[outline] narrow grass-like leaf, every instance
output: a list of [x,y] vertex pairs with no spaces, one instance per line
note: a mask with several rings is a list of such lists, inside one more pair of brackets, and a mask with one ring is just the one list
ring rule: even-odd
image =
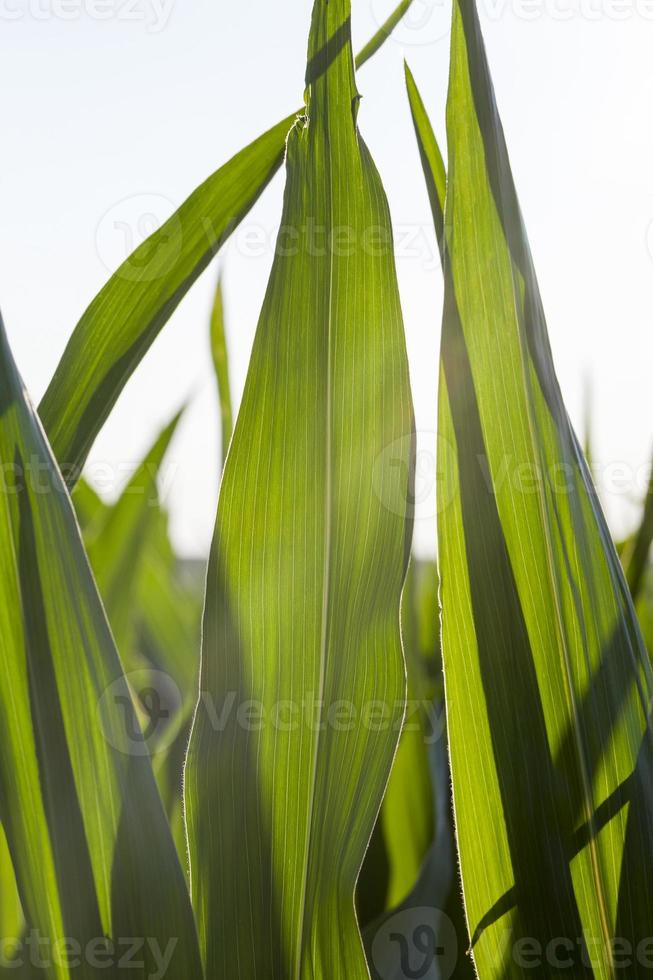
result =
[[2,943],[2,966],[12,959],[15,941],[20,940],[23,934],[24,922],[13,866],[4,830],[0,824],[0,943]]
[[[156,950],[173,953],[167,976],[180,980],[202,975],[189,897],[148,759],[144,753],[127,685],[89,567],[66,488],[15,367],[4,330],[0,322],[0,458],[5,481],[0,502],[0,812],[14,866],[27,925],[50,945],[50,966],[42,972],[50,980],[97,977],[99,969],[86,951],[90,942],[100,957],[107,937],[116,942],[130,936],[143,938],[143,967],[133,973],[145,977],[156,971]],[[79,966],[73,969],[52,945],[66,938],[81,948]]]
[[350,39],[350,4],[345,0],[316,0],[309,49],[307,111],[289,135],[283,227],[294,247],[278,249],[256,336],[244,396],[225,469],[209,569],[203,643],[201,688],[217,709],[211,717],[202,703],[196,716],[186,769],[186,803],[190,843],[192,893],[209,977],[367,980],[368,972],[354,910],[354,888],[390,772],[404,710],[405,678],[399,627],[399,604],[411,536],[406,515],[412,469],[413,423],[405,345],[392,248],[389,212],[380,179],[356,126],[357,95]]
[[653,542],[653,470],[649,483],[641,522],[636,534],[626,543],[622,555],[622,561],[633,600],[637,601],[643,588],[645,574],[648,566],[651,549]]
[[[443,646],[456,817],[467,912],[480,980],[532,976],[521,954],[534,948],[541,976],[614,977],[613,940],[636,944],[647,936],[653,916],[653,895],[647,882],[653,854],[652,757],[648,719],[652,686],[651,671],[625,582],[591,480],[564,407],[555,374],[539,292],[513,182],[475,8],[471,0],[455,0],[452,39],[452,59],[447,117],[449,167],[445,216],[446,251],[439,421],[439,546],[443,619]],[[645,975],[636,962],[628,976]]]
[[401,0],[398,6],[389,16],[376,33],[367,43],[357,56],[355,62],[356,68],[359,69],[369,60],[373,57],[391,35],[403,18],[413,3],[413,0]]
[[[415,885],[433,840],[432,772],[428,749],[429,743],[436,740],[437,726],[433,710],[435,687],[435,672],[432,668],[438,651],[432,649],[430,665],[420,646],[420,632],[427,629],[420,623],[419,612],[422,589],[426,581],[422,568],[413,561],[407,579],[402,602],[402,632],[408,679],[408,704],[404,727],[381,812],[381,819],[390,867],[390,879],[387,900],[389,908],[397,907],[408,895]],[[425,610],[433,621],[439,618],[437,595],[432,595],[433,605]]]
[[211,317],[210,332],[211,351],[216,379],[220,409],[222,461],[223,468],[233,431],[233,413],[228,363],[228,355],[225,326],[222,284],[220,277],[217,285]]
[[[372,980],[406,980],[406,976],[440,976],[435,971],[439,956],[446,956],[445,966],[454,967],[459,952],[457,938],[451,922],[443,912],[448,905],[455,878],[455,847],[452,823],[450,817],[450,789],[446,739],[443,735],[429,744],[427,756],[429,762],[431,795],[430,806],[434,818],[430,844],[420,864],[419,872],[409,893],[378,920],[366,929],[364,935]],[[416,953],[420,962],[414,964]]]
[[124,658],[133,639],[137,611],[135,604],[140,573],[153,533],[157,534],[159,511],[157,479],[164,458],[176,431],[182,413],[178,412],[159,435],[114,505],[108,510],[101,528],[88,545],[88,555],[98,588],[102,597],[117,645]]
[[88,481],[83,478],[77,482],[71,495],[80,528],[83,532],[85,541],[93,538],[106,518],[109,508]]
[[406,87],[417,141],[438,242],[443,249],[444,227],[444,212],[446,189],[446,172],[444,162],[421,96],[409,66],[405,63]]
[[[163,226],[147,239],[121,265],[86,310],[73,333],[38,410],[54,452],[69,487],[77,482],[91,447],[129,378],[191,286],[256,202],[284,162],[286,137],[298,114],[294,112],[241,151],[197,188]],[[361,54],[362,63],[377,52],[411,4],[404,0],[399,5],[400,16],[393,16]]]

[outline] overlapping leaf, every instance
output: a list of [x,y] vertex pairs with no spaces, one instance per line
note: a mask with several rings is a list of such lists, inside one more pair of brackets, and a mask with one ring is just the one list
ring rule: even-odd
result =
[[[390,909],[398,906],[414,888],[427,853],[431,847],[434,833],[432,766],[428,748],[445,735],[437,728],[444,720],[434,705],[437,684],[436,665],[439,644],[438,629],[429,628],[439,617],[437,586],[431,587],[435,578],[432,567],[412,562],[402,600],[402,634],[407,666],[408,688],[408,705],[404,727],[381,812],[381,821],[388,854],[390,873],[387,904]],[[421,646],[425,635],[436,643],[427,647]]]
[[636,947],[649,934],[653,913],[650,873],[653,850],[653,780],[649,724],[651,672],[626,586],[588,473],[565,410],[554,370],[540,296],[514,187],[475,8],[471,0],[455,0],[448,120],[449,168],[446,208],[445,303],[439,421],[439,535],[444,657],[457,827],[468,917],[480,979],[531,976],[533,963],[540,976],[615,977],[614,950],[632,949],[628,976],[645,976]]
[[162,431],[129,481],[115,505],[106,511],[101,527],[88,541],[87,547],[90,563],[119,649],[124,657],[133,642],[136,623],[136,608],[137,590],[144,561],[151,550],[159,528],[159,508],[157,479],[162,462],[177,428],[182,413],[178,413]]
[[[50,963],[40,974],[57,980],[104,975],[96,962],[116,962],[116,947],[123,936],[143,939],[142,967],[133,974],[146,977],[157,971],[156,950],[173,956],[166,975],[181,980],[201,975],[195,928],[186,887],[141,737],[122,670],[86,558],[70,500],[39,423],[29,403],[9,350],[4,328],[0,324],[0,453],[4,482],[0,499],[0,813],[12,857],[27,926],[43,939]],[[57,944],[67,938],[74,944],[75,970]]]
[[[347,0],[316,0],[309,52],[307,111],[289,135],[283,224],[284,246],[276,256],[254,346],[245,392],[224,474],[208,578],[201,684],[217,711],[198,709],[186,769],[186,794],[193,898],[208,975],[244,979],[252,976],[365,980],[368,972],[354,912],[354,887],[390,771],[404,709],[405,685],[399,626],[399,601],[410,541],[406,510],[412,462],[413,426],[405,346],[392,249],[389,216],[381,182],[355,124],[357,103]],[[364,716],[374,704],[378,713],[368,725]]]
[[[282,165],[287,135],[298,114],[294,112],[245,148],[199,186],[164,225],[139,246],[117,270],[84,313],[74,331],[38,410],[69,488],[77,482],[93,442],[103,426],[127,381],[191,286],[252,207]],[[362,51],[358,59],[359,67],[378,51],[413,1],[403,0]]]

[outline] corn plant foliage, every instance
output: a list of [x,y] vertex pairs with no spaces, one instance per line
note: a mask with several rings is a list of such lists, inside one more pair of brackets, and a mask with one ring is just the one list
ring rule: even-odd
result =
[[[244,395],[224,473],[207,585],[201,688],[221,708],[232,691],[236,706],[218,732],[200,703],[190,745],[185,781],[193,899],[208,976],[368,978],[368,971],[354,911],[354,887],[388,779],[404,711],[405,677],[399,630],[399,605],[410,540],[406,508],[412,462],[413,416],[388,210],[380,179],[356,126],[357,93],[350,40],[350,4],[345,0],[315,0],[309,51],[306,113],[289,134],[282,229],[291,230],[296,247],[278,249],[257,332]],[[358,720],[368,705],[382,700],[388,724],[342,723],[342,706],[350,706]],[[346,227],[349,234],[347,249],[336,248],[331,236]],[[363,247],[368,229],[375,229],[375,249]]]
[[624,545],[621,556],[622,562],[633,600],[637,601],[645,587],[645,582],[653,538],[653,476],[652,474],[647,490],[641,522],[635,535]]
[[[393,908],[401,903],[413,889],[434,837],[432,769],[428,746],[444,736],[442,732],[438,733],[435,707],[437,638],[428,621],[438,619],[437,589],[432,586],[437,577],[432,566],[419,564],[412,560],[404,591],[402,603],[402,636],[407,668],[407,686],[408,706],[402,735],[384,800],[380,817],[388,855],[389,875],[387,906]],[[423,647],[424,634],[435,644]],[[424,601],[425,592],[429,594],[428,601]]]
[[287,133],[295,117],[291,115],[253,142],[207,179],[165,223],[127,258],[86,310],[71,337],[38,410],[51,443],[70,486],[76,482],[94,440],[127,381],[174,310],[218,250],[259,197],[281,165]]
[[223,294],[221,278],[219,279],[216,290],[212,309],[210,327],[210,346],[217,387],[220,412],[220,426],[222,458],[223,467],[233,431],[233,412],[228,362],[228,354],[226,338]]
[[[11,857],[2,825],[0,825],[0,939],[17,939],[23,934],[24,922]],[[11,950],[5,950],[4,955],[11,954]]]
[[157,478],[162,463],[181,418],[181,413],[177,413],[170,423],[164,428],[132,476],[116,504],[106,511],[105,519],[99,532],[87,542],[87,552],[99,591],[102,597],[117,645],[123,657],[134,641],[135,618],[138,608],[134,600],[144,560],[152,549],[153,539],[157,534],[159,516]]
[[[651,671],[623,576],[556,380],[540,296],[514,187],[475,8],[471,0],[455,0],[447,122],[449,165],[446,204],[445,306],[442,341],[439,419],[439,539],[444,661],[457,828],[468,919],[480,979],[531,976],[515,944],[527,937],[540,951],[540,976],[614,977],[613,940],[623,959],[623,943],[636,943],[649,935],[653,912],[653,892],[650,888],[653,830],[650,711]],[[628,976],[638,977],[643,969],[633,954]],[[431,137],[419,113],[415,117],[426,144]],[[427,183],[440,182],[427,168]]]
[[[51,445],[69,487],[77,482],[91,447],[131,375],[194,282],[262,194],[283,163],[287,135],[296,118],[297,112],[286,117],[232,158],[199,186],[171,217],[127,258],[91,303],[75,328],[38,410]],[[414,1],[403,0],[362,50],[356,62],[359,67],[376,54]]]
[[[133,734],[138,731],[120,662],[86,558],[69,497],[38,420],[28,400],[0,324],[0,457],[7,487],[0,497],[0,816],[7,839],[27,926],[52,943],[66,937],[80,944],[127,936],[154,937],[163,951],[173,942],[172,977],[200,976],[197,940],[186,886],[147,757],[134,751]],[[44,976],[68,980],[67,960],[54,958]],[[83,977],[100,975],[86,956],[73,975]],[[149,946],[143,975],[157,971]]]

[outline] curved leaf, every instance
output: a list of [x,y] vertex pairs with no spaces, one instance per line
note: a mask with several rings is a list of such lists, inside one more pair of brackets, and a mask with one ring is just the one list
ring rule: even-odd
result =
[[283,161],[287,133],[295,118],[293,113],[245,148],[198,187],[166,223],[135,250],[100,291],[78,323],[38,410],[55,453],[70,487],[76,482],[93,442],[110,413],[122,389],[160,331],[197,278],[263,192]]
[[12,955],[12,944],[22,938],[24,927],[24,920],[12,862],[3,828],[0,824],[0,941],[2,945],[2,961],[10,960]]
[[142,978],[156,971],[155,951],[172,952],[168,976],[182,980],[201,973],[195,929],[188,894],[147,756],[140,751],[141,739],[122,670],[88,564],[68,494],[17,372],[0,321],[0,457],[5,482],[0,497],[0,816],[6,833],[28,929],[37,930],[50,949],[49,967],[42,972],[47,978],[96,977],[100,968],[82,951],[80,966],[69,969],[67,958],[53,953],[56,944],[67,938],[84,952],[91,942],[102,946],[108,936],[118,949],[122,937],[132,936],[144,939]]
[[354,910],[354,887],[389,775],[404,711],[405,679],[399,627],[399,605],[410,539],[406,510],[412,466],[413,422],[405,345],[392,248],[389,212],[379,177],[356,127],[357,92],[355,87],[347,0],[316,0],[309,51],[307,115],[290,132],[281,238],[258,328],[244,396],[225,469],[208,576],[202,661],[202,689],[186,767],[186,803],[190,844],[192,894],[208,976],[250,979],[254,976],[367,980],[368,972]]
[[[141,244],[112,276],[82,316],[73,333],[38,410],[51,445],[69,487],[77,482],[91,447],[129,378],[192,285],[261,195],[283,163],[287,135],[298,114],[294,112],[241,151],[197,188],[163,226]],[[362,64],[380,48],[413,1],[401,0],[399,18],[394,13],[361,54]]]
[[[653,909],[648,881],[653,853],[653,772],[648,718],[653,681],[626,585],[581,452],[566,413],[555,374],[540,296],[511,174],[475,8],[471,0],[455,0],[448,123],[449,169],[445,217],[446,251],[439,421],[439,536],[444,658],[456,818],[468,920],[474,936],[476,965],[481,979],[531,976],[533,962],[543,977],[563,970],[575,977],[614,977],[613,940],[636,944],[649,933]],[[641,975],[634,962],[628,976]]]
[[159,508],[157,477],[163,460],[175,433],[182,414],[181,410],[162,431],[129,481],[117,502],[107,510],[102,524],[87,546],[88,557],[120,652],[127,659],[136,623],[136,610],[137,589],[141,570],[145,559],[152,546],[152,539],[159,530]]
[[233,430],[233,414],[228,363],[228,356],[225,327],[224,307],[221,277],[217,285],[211,317],[210,330],[211,351],[216,380],[220,408],[221,430],[222,468],[225,461]]
[[[439,614],[437,591],[429,588],[432,580],[428,569],[412,560],[402,600],[402,634],[407,666],[408,690],[408,706],[403,730],[381,812],[381,818],[390,866],[390,881],[387,900],[388,908],[396,908],[413,889],[433,840],[433,803],[432,768],[428,749],[438,738],[438,722],[443,719],[433,702],[436,685],[434,663],[437,653],[437,628],[435,632],[436,645],[425,650],[421,645],[421,634],[434,632],[423,619],[438,622]],[[420,605],[423,601],[426,617],[420,616]]]

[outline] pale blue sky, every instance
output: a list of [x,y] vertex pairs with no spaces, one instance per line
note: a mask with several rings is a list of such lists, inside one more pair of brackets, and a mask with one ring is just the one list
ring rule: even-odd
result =
[[[34,400],[42,395],[76,319],[123,255],[127,241],[120,224],[152,211],[162,219],[229,156],[300,103],[311,0],[240,0],[234,5],[201,0],[0,0],[0,121],[3,151],[0,167],[0,301],[15,355]],[[653,2],[649,0],[481,0],[481,15],[516,180],[545,301],[555,358],[568,406],[577,422],[582,419],[584,378],[592,378],[595,442],[607,507],[614,524],[623,530],[635,517],[653,447]],[[402,60],[407,57],[443,138],[448,50],[448,3],[416,0],[414,18],[361,74],[361,128],[385,180],[398,242],[398,264],[426,482],[433,433],[442,287],[430,227],[428,208],[403,87]],[[92,453],[91,464],[106,493],[114,493],[157,429],[191,392],[196,395],[172,450],[164,485],[178,548],[189,555],[207,550],[214,516],[219,452],[215,400],[207,352],[207,321],[216,272],[209,270],[175,315],[126,390]],[[223,253],[234,387],[239,397],[269,269],[283,183],[279,176],[246,223],[262,232],[269,244],[252,255],[242,232]],[[361,44],[395,5],[393,0],[353,0],[353,28]],[[426,499],[416,532],[419,551],[434,550],[433,507]]]

